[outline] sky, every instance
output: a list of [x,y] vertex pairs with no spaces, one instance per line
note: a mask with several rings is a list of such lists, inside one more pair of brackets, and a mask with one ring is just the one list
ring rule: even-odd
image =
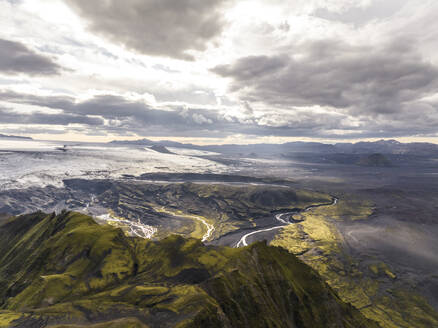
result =
[[101,0],[0,0],[0,133],[50,140],[108,141],[116,139],[168,139],[198,143],[245,143],[308,140],[331,142],[392,138],[404,141],[426,141],[438,143],[438,4],[437,0],[280,0]]

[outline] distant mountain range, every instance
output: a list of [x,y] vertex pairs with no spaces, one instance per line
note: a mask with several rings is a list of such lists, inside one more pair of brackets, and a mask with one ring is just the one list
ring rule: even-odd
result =
[[0,139],[18,139],[29,140],[33,140],[32,138],[28,137],[16,136],[12,135],[8,135],[0,134]]
[[161,141],[154,141],[147,139],[141,139],[132,141],[112,141],[111,144],[122,145],[153,146],[157,146],[181,148],[185,148],[231,154],[250,155],[253,157],[259,155],[298,153],[338,154],[375,154],[373,153],[400,155],[410,155],[423,156],[438,155],[438,144],[426,143],[401,143],[395,140],[381,140],[373,142],[341,143],[331,144],[327,144],[315,142],[292,142],[280,144],[263,144],[241,145],[232,144],[220,145],[208,145],[204,146],[191,144],[185,144],[177,142],[165,140]]

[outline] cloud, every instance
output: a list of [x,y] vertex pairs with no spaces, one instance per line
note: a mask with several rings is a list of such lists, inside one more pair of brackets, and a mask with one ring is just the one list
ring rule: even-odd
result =
[[225,23],[223,19],[222,8],[227,0],[129,0],[123,1],[113,0],[99,1],[77,0],[65,0],[78,14],[88,22],[89,29],[112,41],[144,54],[171,57],[187,60],[195,59],[188,51],[193,50],[202,51],[207,48],[208,43],[220,35]]
[[18,74],[22,73],[30,75],[54,75],[59,74],[61,67],[49,58],[39,54],[30,49],[21,43],[4,39],[0,39],[0,72],[10,74]]
[[28,125],[26,124],[47,125],[62,125],[66,126],[72,124],[77,124],[93,126],[98,126],[104,124],[104,119],[96,117],[91,117],[80,115],[75,115],[62,113],[50,114],[40,112],[24,113],[15,111],[4,107],[0,107],[0,124],[21,124]]
[[240,58],[234,63],[215,67],[212,71],[219,75],[231,79],[231,91],[236,92],[242,101],[257,102],[288,109],[298,106],[325,106],[343,110],[351,114],[372,116],[379,115],[388,115],[405,111],[414,102],[425,96],[435,93],[438,86],[438,68],[424,59],[417,53],[414,40],[400,39],[382,46],[352,45],[338,40],[326,40],[306,43],[294,46],[295,51],[287,54],[268,56],[253,56]]
[[266,56],[262,55],[260,56],[250,56],[238,59],[233,65],[220,65],[212,69],[212,71],[222,76],[237,78],[242,81],[249,81],[264,77],[268,74],[273,74],[286,66],[290,62],[290,58],[286,55]]
[[235,113],[223,109],[201,108],[160,104],[160,108],[152,106],[143,100],[141,96],[135,97],[113,94],[97,94],[86,99],[78,99],[66,96],[38,96],[7,91],[0,91],[0,101],[13,108],[14,104],[19,105],[33,106],[38,109],[48,108],[59,111],[54,114],[36,112],[26,115],[13,111],[4,109],[0,110],[1,124],[43,125],[51,124],[65,126],[67,131],[76,130],[81,126],[81,134],[110,134],[124,135],[133,133],[144,136],[181,137],[201,137],[205,138],[224,137],[235,134],[259,136],[339,138],[382,137],[394,137],[421,134],[433,134],[438,124],[438,103],[431,102],[420,107],[412,107],[415,113],[421,112],[428,115],[405,114],[403,121],[390,115],[384,119],[376,119],[368,117],[357,118],[347,113],[334,112],[322,107],[302,107],[286,110],[277,109],[260,113],[258,108],[246,112],[243,119],[240,107],[235,108]]
[[397,13],[404,6],[409,2],[405,0],[393,0],[377,1],[368,1],[358,6],[347,6],[340,10],[335,8],[325,7],[320,7],[315,10],[314,15],[328,20],[337,21],[358,26],[364,25],[371,22],[381,19],[386,19]]
[[203,131],[207,129],[215,129],[214,122],[218,123],[218,112],[199,108],[188,108],[181,106],[173,106],[162,109],[154,107],[146,102],[139,96],[134,98],[122,95],[112,94],[97,94],[86,99],[77,99],[67,96],[38,96],[7,91],[0,91],[0,100],[14,106],[14,104],[32,106],[36,108],[47,108],[60,111],[63,113],[44,116],[40,114],[25,115],[21,119],[18,114],[2,111],[0,123],[44,123],[44,121],[62,124],[66,122],[92,125],[97,122],[98,127],[115,133],[138,132],[145,132],[157,134],[162,133],[179,135],[183,133],[189,134],[195,131]]

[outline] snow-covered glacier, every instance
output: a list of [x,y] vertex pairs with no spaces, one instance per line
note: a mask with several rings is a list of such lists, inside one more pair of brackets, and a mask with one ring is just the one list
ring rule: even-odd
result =
[[180,150],[175,153],[164,154],[145,147],[135,147],[105,144],[71,143],[65,145],[60,142],[49,141],[17,140],[0,140],[0,190],[17,189],[49,186],[62,187],[64,179],[78,178],[87,179],[118,179],[128,175],[137,175],[150,172],[186,172],[207,173],[212,172],[219,173],[227,171],[226,166],[203,157],[208,154]]

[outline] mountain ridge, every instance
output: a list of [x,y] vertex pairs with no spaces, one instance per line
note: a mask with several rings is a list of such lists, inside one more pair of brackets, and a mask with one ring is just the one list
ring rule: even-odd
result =
[[350,305],[343,303],[312,269],[288,252],[278,247],[271,247],[262,242],[240,249],[206,246],[196,239],[186,239],[176,235],[157,241],[126,237],[121,230],[107,225],[99,225],[90,217],[79,213],[63,211],[60,215],[39,213],[4,219],[0,222],[0,231],[4,237],[0,243],[0,326],[19,327],[79,327],[91,325],[106,327],[188,327],[228,327],[380,327],[375,323],[364,318],[361,313]]
[[192,149],[224,153],[249,153],[254,152],[254,154],[266,152],[278,152],[282,153],[289,152],[303,152],[326,153],[331,154],[335,153],[356,154],[370,154],[374,153],[393,154],[418,155],[429,155],[434,154],[438,155],[438,144],[414,142],[412,143],[402,143],[392,139],[383,139],[373,142],[341,143],[329,144],[317,142],[303,142],[301,141],[278,144],[272,144],[266,143],[242,145],[235,144],[213,145],[200,145],[181,143],[167,140],[155,141],[147,139],[139,139],[134,141],[124,140],[119,141],[115,140],[110,142],[110,144],[117,145],[158,146]]

